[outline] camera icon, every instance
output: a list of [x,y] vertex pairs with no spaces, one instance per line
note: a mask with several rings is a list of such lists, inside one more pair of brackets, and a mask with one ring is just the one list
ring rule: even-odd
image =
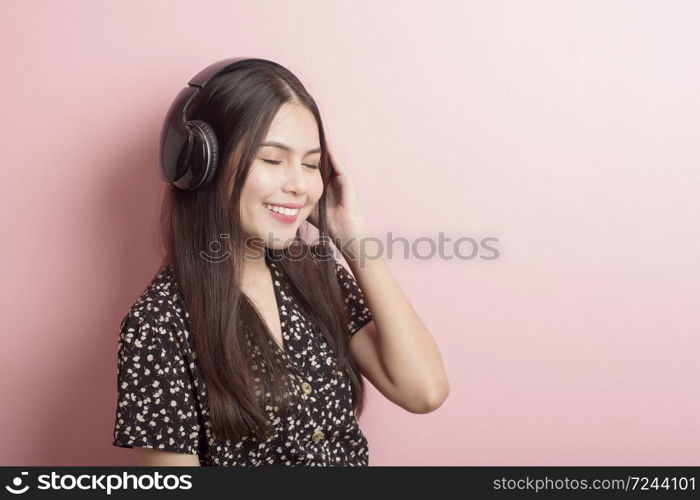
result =
[[[5,487],[7,491],[13,494],[22,494],[29,490],[29,485],[25,485],[24,487],[20,488],[22,484],[22,477],[19,476],[12,479],[12,484],[14,487],[7,485]],[[21,472],[21,476],[28,476],[28,472]],[[14,489],[18,487],[20,489]]]

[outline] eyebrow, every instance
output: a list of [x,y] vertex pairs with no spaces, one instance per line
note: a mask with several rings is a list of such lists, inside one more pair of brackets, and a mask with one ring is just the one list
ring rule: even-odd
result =
[[[269,141],[260,144],[260,147],[267,146],[276,147],[283,150],[288,151],[294,151],[291,147],[281,143],[273,141]],[[320,147],[308,151],[304,154],[307,155],[314,153],[321,153],[322,151]]]

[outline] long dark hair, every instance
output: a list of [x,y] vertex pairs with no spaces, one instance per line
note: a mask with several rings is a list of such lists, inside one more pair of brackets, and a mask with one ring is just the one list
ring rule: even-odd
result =
[[[290,246],[272,253],[278,257],[275,262],[287,276],[302,309],[337,355],[337,367],[348,374],[352,392],[354,412],[361,415],[364,405],[364,383],[357,365],[348,351],[347,314],[336,277],[326,218],[326,194],[331,172],[322,123],[316,103],[298,79],[287,69],[254,59],[238,65],[237,69],[219,76],[207,84],[190,107],[187,119],[202,119],[212,126],[219,142],[219,166],[214,181],[196,191],[183,191],[170,184],[166,186],[160,220],[160,243],[164,250],[163,268],[171,264],[190,319],[198,363],[207,387],[210,422],[216,439],[236,442],[246,435],[264,438],[272,429],[266,411],[271,397],[284,420],[294,400],[290,398],[287,367],[279,359],[279,351],[265,323],[241,291],[240,282],[245,245],[241,237],[240,195],[258,148],[278,110],[285,103],[302,104],[312,112],[317,122],[321,147],[321,172],[324,189],[317,206],[319,244],[312,246],[305,242],[298,229],[296,239]],[[215,264],[199,255],[208,249],[211,241],[219,241],[231,257]],[[251,362],[253,351],[264,369],[253,372]]]

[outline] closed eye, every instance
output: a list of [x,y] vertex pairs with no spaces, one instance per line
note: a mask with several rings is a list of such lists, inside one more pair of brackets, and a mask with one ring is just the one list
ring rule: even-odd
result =
[[[282,163],[281,161],[277,161],[273,160],[264,159],[262,160],[268,163],[277,165],[278,164]],[[320,167],[320,165],[310,165],[306,164],[305,166],[310,167],[308,168],[319,169]]]

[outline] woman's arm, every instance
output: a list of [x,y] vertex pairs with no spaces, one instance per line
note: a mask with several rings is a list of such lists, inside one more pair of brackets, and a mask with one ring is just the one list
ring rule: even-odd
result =
[[136,458],[137,465],[142,466],[200,466],[198,455],[188,454],[150,448],[134,446],[133,448]]
[[[334,241],[341,240],[339,246],[364,296],[374,319],[352,336],[350,348],[363,373],[387,398],[411,412],[426,413],[438,408],[448,396],[449,386],[438,349],[430,334],[396,282],[383,258],[360,258],[372,255],[380,255],[378,242],[371,238],[371,233],[364,221],[357,192],[342,159],[337,153],[331,143],[326,140],[329,158],[333,167],[327,193],[327,214],[329,234]],[[310,222],[318,227],[318,219],[310,218]]]
[[449,385],[439,351],[430,333],[414,310],[391,273],[383,257],[369,258],[380,253],[377,241],[371,238],[371,231],[364,225],[358,230],[353,230],[348,240],[349,244],[340,248],[351,269],[374,319],[353,335],[350,345],[351,351],[363,373],[372,384],[390,400],[407,410],[416,413],[426,413],[435,410],[442,404],[449,394]]

